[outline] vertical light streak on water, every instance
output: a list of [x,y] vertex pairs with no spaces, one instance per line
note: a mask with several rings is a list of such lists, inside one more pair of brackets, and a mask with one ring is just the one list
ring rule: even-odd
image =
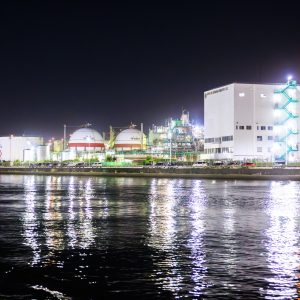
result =
[[152,181],[150,190],[152,196],[150,202],[150,231],[149,246],[154,248],[162,253],[159,258],[154,262],[156,265],[156,279],[161,287],[165,290],[171,291],[174,295],[176,297],[182,286],[183,277],[180,273],[180,269],[176,243],[176,236],[177,232],[176,223],[176,193],[179,188],[177,180],[167,180],[161,179]]
[[74,200],[76,196],[76,191],[74,182],[74,178],[73,176],[69,178],[68,187],[68,199],[69,205],[68,209],[67,228],[68,245],[70,248],[74,248],[76,246],[77,242],[77,234],[75,228],[75,219],[76,215],[74,211]]
[[83,202],[81,202],[81,206],[83,206],[83,219],[81,219],[81,223],[80,230],[82,239],[81,240],[80,247],[84,249],[89,248],[92,244],[94,241],[95,235],[93,231],[92,221],[93,217],[93,215],[91,207],[91,200],[93,196],[94,192],[93,186],[92,185],[90,177],[85,183],[83,187]]
[[194,297],[198,298],[202,294],[202,290],[209,285],[205,281],[205,274],[207,273],[206,260],[206,255],[205,250],[203,246],[204,240],[204,233],[205,229],[204,222],[204,215],[206,208],[206,202],[207,200],[205,191],[200,180],[196,180],[192,182],[193,186],[189,199],[189,203],[191,211],[191,232],[187,242],[187,246],[190,250],[191,253],[189,258],[191,262],[191,281],[193,282],[192,289],[189,293]]
[[270,197],[267,209],[267,212],[270,218],[270,225],[266,232],[267,237],[268,237],[266,246],[267,254],[267,260],[269,268],[273,275],[266,279],[269,283],[266,293],[266,299],[292,299],[297,298],[296,279],[296,271],[299,265],[299,250],[296,227],[296,218],[298,217],[299,209],[297,205],[299,194],[299,184],[296,182],[281,183],[283,182],[272,182]]
[[[228,273],[228,278],[233,278],[238,275],[236,275],[238,260],[237,250],[239,247],[237,244],[237,240],[235,236],[236,232],[236,221],[237,223],[236,216],[236,206],[233,204],[232,199],[228,194],[228,190],[232,188],[231,186],[228,188],[228,183],[226,180],[224,183],[223,193],[224,205],[225,203],[224,209],[222,213],[222,220],[224,228],[224,234],[223,232],[224,240],[223,245],[227,258],[226,264],[226,268]],[[227,288],[236,289],[236,284],[231,282],[228,280],[224,279],[224,284],[226,284]]]
[[41,259],[40,252],[40,246],[38,242],[38,237],[37,218],[35,210],[36,193],[35,176],[25,176],[24,179],[24,186],[25,208],[25,213],[23,219],[24,234],[25,245],[29,246],[32,250],[33,254],[33,258],[30,264],[35,265],[39,263]]
[[61,197],[54,196],[53,192],[57,189],[58,180],[60,180],[60,177],[51,176],[47,176],[46,179],[45,186],[46,188],[45,217],[42,221],[44,222],[46,243],[47,247],[52,250],[58,250],[64,248],[64,243],[63,239],[64,233],[63,234],[64,228],[58,225],[62,218],[61,208],[62,209]]

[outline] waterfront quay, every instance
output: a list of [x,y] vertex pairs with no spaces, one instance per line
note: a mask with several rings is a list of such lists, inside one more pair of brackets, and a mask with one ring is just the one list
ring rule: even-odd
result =
[[81,168],[70,168],[66,167],[62,168],[48,168],[10,167],[0,167],[0,174],[18,174],[22,175],[26,174],[47,175],[67,175],[90,176],[108,176],[131,177],[154,177],[177,178],[194,178],[229,179],[265,180],[300,180],[300,168],[293,167],[281,168],[262,167],[250,168],[223,168],[225,167],[215,168],[211,167],[205,168],[179,167],[181,168],[171,167],[140,167],[111,167],[91,168],[87,167]]

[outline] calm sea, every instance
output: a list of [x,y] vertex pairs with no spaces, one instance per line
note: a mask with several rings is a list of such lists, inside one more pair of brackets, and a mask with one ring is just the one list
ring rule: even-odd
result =
[[64,176],[28,176],[0,175],[0,299],[216,299],[297,299],[300,295],[300,182],[202,180],[194,179],[109,178]]

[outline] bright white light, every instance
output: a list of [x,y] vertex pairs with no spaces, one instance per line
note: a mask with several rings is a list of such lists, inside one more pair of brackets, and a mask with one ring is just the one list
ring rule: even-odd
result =
[[275,103],[278,103],[281,99],[280,94],[274,94],[273,97]]
[[296,93],[296,90],[292,89],[289,89],[287,92],[290,97],[295,97]]
[[262,93],[263,94],[260,94],[261,99],[262,98],[266,98],[266,95]]
[[277,109],[274,110],[274,115],[275,117],[279,117],[281,114],[281,110]]
[[290,75],[287,77],[288,81],[289,81],[293,78],[292,75]]
[[281,126],[274,126],[273,129],[275,134],[278,134],[281,130],[282,129]]
[[245,95],[245,93],[239,93],[239,97],[244,97]]
[[295,157],[293,155],[289,155],[289,157],[288,161],[290,162],[294,162],[295,161]]
[[279,144],[275,143],[276,144],[273,144],[272,150],[271,148],[272,153],[278,153],[280,149],[280,148]]

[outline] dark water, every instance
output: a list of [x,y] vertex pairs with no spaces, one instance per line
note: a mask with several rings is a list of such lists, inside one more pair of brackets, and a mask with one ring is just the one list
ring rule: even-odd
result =
[[300,234],[300,182],[242,181],[125,178],[92,178],[48,176],[18,176],[0,175],[0,299],[187,299],[295,299],[299,298],[300,258],[299,240]]

